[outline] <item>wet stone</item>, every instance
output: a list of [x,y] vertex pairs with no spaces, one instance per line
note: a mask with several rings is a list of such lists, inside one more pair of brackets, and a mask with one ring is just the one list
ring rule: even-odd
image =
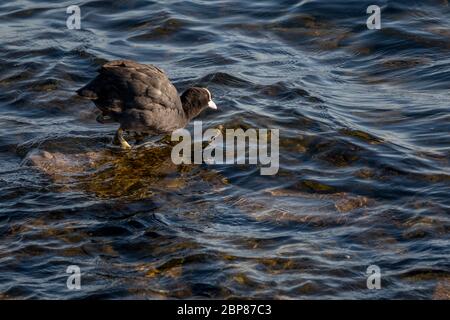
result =
[[342,213],[352,211],[352,210],[367,206],[369,204],[369,200],[367,197],[359,196],[357,197],[349,197],[341,199],[335,202],[335,206],[338,211]]

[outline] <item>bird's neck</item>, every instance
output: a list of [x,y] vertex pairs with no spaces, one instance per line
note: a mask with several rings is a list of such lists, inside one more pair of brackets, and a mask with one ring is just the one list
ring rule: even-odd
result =
[[187,101],[182,101],[182,105],[186,119],[189,121],[197,116],[202,110],[202,108],[197,106],[189,101],[190,100],[185,100]]

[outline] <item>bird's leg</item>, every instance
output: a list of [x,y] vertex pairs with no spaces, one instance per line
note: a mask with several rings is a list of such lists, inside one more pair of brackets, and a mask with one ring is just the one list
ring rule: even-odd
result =
[[[220,148],[222,147],[223,140],[222,135],[223,127],[221,124],[219,127],[215,129],[215,133],[213,137],[212,135],[207,141],[203,141],[202,145],[206,145],[203,150],[203,152],[208,151],[206,150]],[[214,164],[215,162],[215,157],[210,158],[208,157],[204,159],[205,163],[210,164]],[[219,138],[220,136],[220,140],[218,141],[215,139]],[[215,154],[217,151],[216,149]]]
[[211,137],[208,141],[204,141],[204,143],[207,143],[207,146],[205,147],[209,147],[214,144],[216,138],[222,135],[223,127],[223,125],[218,126],[220,127],[215,128],[215,135]]
[[146,135],[144,133],[136,132],[135,133],[134,137],[137,144],[139,144],[143,141],[145,140]]
[[131,147],[125,139],[124,140],[123,134],[123,130],[120,126],[116,133],[113,142],[114,144],[119,145],[124,149],[131,149]]

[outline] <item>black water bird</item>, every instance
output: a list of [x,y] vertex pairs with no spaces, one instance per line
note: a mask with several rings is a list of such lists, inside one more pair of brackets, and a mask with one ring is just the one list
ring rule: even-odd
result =
[[127,149],[131,148],[123,136],[123,131],[128,131],[147,134],[165,134],[184,127],[203,110],[208,107],[217,109],[216,105],[212,100],[211,92],[206,88],[192,87],[186,90],[180,97],[177,90],[167,77],[163,70],[155,66],[142,64],[127,60],[116,60],[105,64],[98,70],[99,74],[88,84],[77,91],[78,95],[92,100],[102,113],[96,120],[102,123],[109,122],[119,122],[120,126],[116,133],[114,142]]

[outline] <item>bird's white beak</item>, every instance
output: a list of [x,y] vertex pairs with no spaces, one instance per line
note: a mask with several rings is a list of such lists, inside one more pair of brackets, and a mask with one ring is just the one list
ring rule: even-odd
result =
[[211,99],[208,103],[208,107],[213,109],[217,109],[217,106]]

